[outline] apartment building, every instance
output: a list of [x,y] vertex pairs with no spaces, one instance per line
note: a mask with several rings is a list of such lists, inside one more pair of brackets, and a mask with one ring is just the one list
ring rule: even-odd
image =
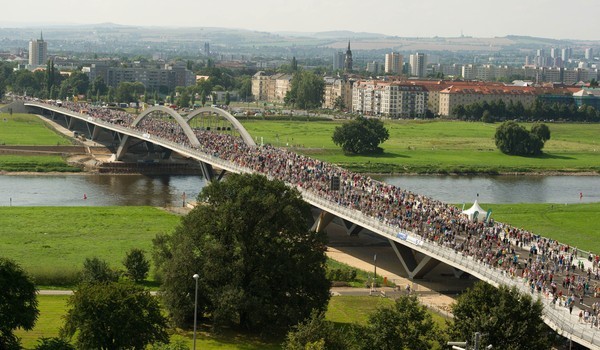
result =
[[397,53],[391,52],[393,53],[386,54],[385,57],[385,73],[390,74],[398,75],[402,74],[403,68],[403,55]]
[[328,109],[334,109],[339,106],[336,106],[338,98],[340,98],[343,105],[343,109],[347,110],[351,110],[352,106],[352,87],[355,81],[354,79],[334,77],[325,77],[324,80],[325,80],[323,104],[323,108]]
[[427,110],[427,89],[423,86],[410,83],[402,82],[366,81],[356,82],[353,91],[353,98],[352,111],[367,115],[380,116],[395,118],[401,118],[424,117]]
[[148,67],[115,67],[102,63],[93,63],[89,70],[89,80],[92,81],[98,77],[102,78],[107,86],[115,88],[122,82],[140,82],[149,90],[158,90],[165,88],[169,90],[173,90],[178,86],[191,86],[196,84],[196,77],[194,73],[186,68],[185,63],[165,64],[162,68]]
[[258,71],[252,78],[252,94],[255,100],[269,102],[284,102],[284,98],[291,87],[291,83],[292,75],[283,73],[268,75],[262,71]]

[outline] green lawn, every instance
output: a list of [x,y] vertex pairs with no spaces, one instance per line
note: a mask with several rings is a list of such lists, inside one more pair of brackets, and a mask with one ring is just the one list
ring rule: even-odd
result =
[[[347,156],[332,142],[331,137],[336,126],[341,125],[342,121],[280,121],[242,120],[244,125],[256,140],[280,146],[290,146],[299,147],[297,151],[329,162],[333,162],[354,170],[368,172],[410,172],[425,173],[480,172],[499,173],[521,171],[525,172],[552,171],[566,172],[591,170],[600,172],[600,141],[596,135],[600,135],[600,124],[549,124],[553,137],[546,144],[543,156],[533,158],[504,155],[496,149],[493,137],[498,124],[493,124],[453,121],[384,121],[390,133],[390,139],[381,145],[385,151],[381,156]],[[524,124],[528,129],[532,125]]]
[[[16,332],[21,339],[23,347],[31,350],[37,343],[37,339],[41,337],[53,337],[57,335],[64,322],[62,316],[66,314],[68,296],[53,296],[43,295],[38,296],[40,315],[34,329],[28,332],[20,330]],[[379,307],[388,307],[393,304],[393,300],[385,298],[365,296],[340,296],[331,298],[325,318],[340,325],[351,323],[366,325],[369,314],[373,312]],[[283,339],[265,340],[252,336],[241,334],[226,330],[219,334],[206,332],[210,325],[201,325],[197,340],[197,349],[236,349],[240,350],[279,349]],[[177,330],[171,337],[171,341],[181,341],[191,348],[193,336],[193,332]],[[443,327],[443,322],[440,316],[433,314],[435,322]]]
[[179,221],[179,217],[156,208],[148,207],[0,207],[0,215],[3,219],[0,228],[0,251],[3,256],[16,260],[21,266],[35,277],[41,285],[54,284],[62,278],[70,280],[76,272],[80,270],[85,258],[96,256],[106,260],[115,268],[122,268],[121,262],[128,250],[134,247],[144,249],[149,255],[153,238],[160,233],[171,233]]
[[555,239],[561,242],[569,244],[585,251],[600,252],[600,229],[597,225],[600,221],[600,203],[584,204],[494,204],[490,205],[482,204],[483,208],[487,209],[492,208],[492,217],[497,221],[509,223],[514,226],[521,227],[543,236]]
[[24,156],[18,155],[0,155],[0,170],[4,171],[13,172],[80,172],[81,168],[68,165],[62,157],[57,155],[45,155],[41,156],[35,155],[28,155]]
[[68,145],[72,144],[68,138],[56,132],[45,123],[37,116],[29,114],[18,114],[16,113],[11,116],[7,113],[0,113],[0,144],[7,145],[50,145]]

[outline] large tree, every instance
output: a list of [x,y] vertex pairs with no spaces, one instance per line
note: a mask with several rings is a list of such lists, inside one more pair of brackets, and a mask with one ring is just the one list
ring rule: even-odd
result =
[[291,104],[298,108],[303,109],[319,108],[322,104],[325,84],[322,77],[314,73],[307,71],[297,71],[292,78],[291,83],[290,91],[286,94],[285,99],[286,104]]
[[178,326],[189,325],[193,314],[195,286],[192,276],[199,273],[199,315],[208,315],[215,324],[236,325],[249,330],[273,333],[283,331],[307,317],[313,309],[323,310],[329,299],[330,284],[325,275],[325,235],[309,231],[310,208],[302,199],[297,190],[288,187],[280,181],[270,181],[260,175],[233,175],[221,182],[214,182],[203,189],[198,199],[200,204],[183,218],[181,223],[171,236],[162,236],[155,239],[155,263],[164,281],[161,292],[164,298],[164,304]]
[[19,328],[26,330],[31,330],[35,324],[39,314],[35,285],[21,267],[11,260],[0,257],[0,349],[20,349],[18,338],[14,335],[13,331]]
[[540,154],[544,145],[544,142],[550,138],[550,130],[543,124],[535,124],[531,132],[527,131],[524,127],[513,121],[509,121],[501,124],[497,129],[495,135],[495,141],[496,145],[500,151],[506,154],[527,156]]
[[543,306],[539,301],[533,301],[531,296],[519,292],[515,287],[509,288],[505,286],[495,287],[484,282],[478,282],[459,297],[452,309],[454,316],[450,329],[451,336],[458,341],[471,340],[475,332],[482,333],[481,344],[491,344],[496,349],[507,349],[511,350],[528,349],[550,349],[549,335],[551,331],[541,318]]
[[168,342],[169,338],[167,331],[167,319],[163,316],[157,299],[150,295],[149,291],[129,283],[103,282],[101,283],[85,283],[80,285],[68,302],[69,309],[65,317],[65,323],[61,331],[61,336],[71,338],[76,335],[77,348],[110,350],[123,349],[145,349],[148,344]]
[[397,299],[392,307],[386,308],[381,308],[369,316],[367,335],[368,335],[370,348],[379,349],[405,349],[409,350],[430,349],[439,340],[438,335],[439,333],[434,323],[430,314],[425,306],[419,303],[416,296],[402,296]]
[[382,152],[382,149],[378,146],[389,138],[389,133],[381,120],[373,118],[369,119],[361,116],[352,121],[335,128],[332,139],[335,144],[342,147],[344,152],[358,154]]

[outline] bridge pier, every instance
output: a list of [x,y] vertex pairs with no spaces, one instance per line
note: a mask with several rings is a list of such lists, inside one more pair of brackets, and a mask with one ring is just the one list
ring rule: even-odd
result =
[[359,234],[363,229],[363,227],[356,224],[352,222],[342,219],[341,219],[343,223],[346,230],[347,234],[351,236],[355,236]]
[[324,210],[320,210],[319,216],[311,228],[312,231],[319,232],[323,232],[324,229],[332,222],[335,217],[335,215],[331,214],[331,213]]
[[75,119],[76,118],[70,117],[65,116],[67,124],[67,128],[70,130],[74,129]]
[[[95,140],[94,141],[98,139],[101,129],[101,128],[97,126],[92,124],[91,140]],[[89,123],[88,124],[89,126]]]
[[421,279],[435,268],[439,263],[441,262],[429,256],[424,255],[418,260],[414,250],[406,246],[389,239],[390,242],[393,249],[407,273],[410,279]]

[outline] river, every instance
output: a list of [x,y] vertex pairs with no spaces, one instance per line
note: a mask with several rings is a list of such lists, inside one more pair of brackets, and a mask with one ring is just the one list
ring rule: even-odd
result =
[[[194,200],[206,182],[202,177],[193,176],[93,175],[0,175],[0,206],[135,206],[139,205],[156,206],[181,206],[184,192],[187,200]],[[377,178],[388,183],[450,203],[469,203],[477,199],[484,203],[579,203],[600,202],[600,176],[383,176]]]

